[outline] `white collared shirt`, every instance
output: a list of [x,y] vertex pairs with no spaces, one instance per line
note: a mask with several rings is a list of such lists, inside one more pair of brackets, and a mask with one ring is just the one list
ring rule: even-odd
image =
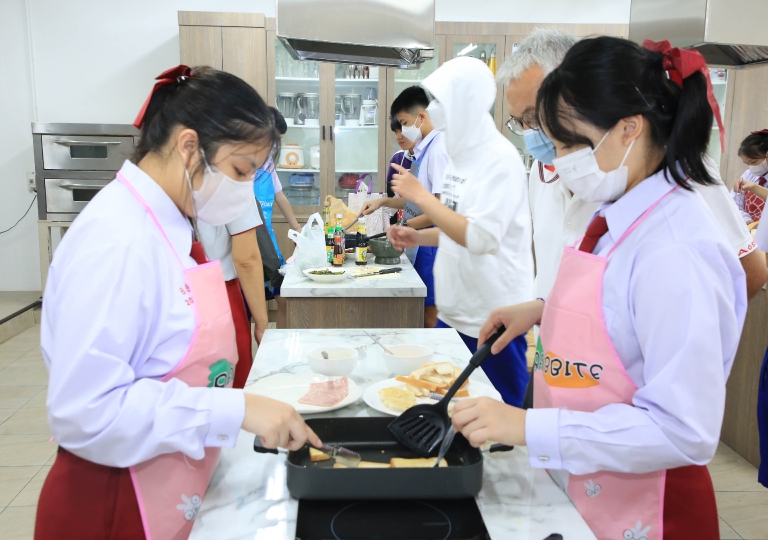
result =
[[418,171],[418,178],[426,190],[433,194],[441,194],[443,185],[443,177],[449,159],[445,145],[445,137],[443,133],[433,129],[429,134],[425,137],[413,148],[412,161],[420,159],[428,147],[430,148],[426,153]]
[[528,192],[533,230],[533,240],[536,265],[535,290],[535,298],[546,298],[554,285],[564,247],[571,247],[580,239],[598,207],[600,203],[588,203],[572,195],[555,172],[549,171],[538,161],[534,161],[529,174]]
[[[52,261],[45,290],[41,326],[41,348],[50,375],[47,401],[50,429],[60,445],[80,457],[107,466],[128,467],[165,453],[180,451],[195,459],[204,457],[204,447],[234,446],[244,416],[245,404],[242,390],[210,388],[191,388],[177,379],[160,382],[186,356],[195,326],[195,313],[181,292],[185,283],[182,265],[150,215],[122,183],[115,180],[99,192],[76,219],[59,246]],[[192,230],[188,220],[152,178],[127,160],[120,171],[153,210],[186,268],[196,265],[191,256]]]
[[[629,377],[638,387],[631,405],[613,403],[590,413],[564,409],[532,409],[527,412],[526,434],[531,466],[565,470],[578,475],[601,470],[640,473],[709,462],[716,451],[724,412],[725,384],[735,356],[747,306],[745,274],[727,237],[697,193],[679,189],[665,198],[612,254],[603,277],[602,308],[608,334]],[[606,216],[609,230],[599,241],[593,253],[604,257],[641,214],[674,187],[660,172],[646,179],[614,203],[605,205],[599,211]]]

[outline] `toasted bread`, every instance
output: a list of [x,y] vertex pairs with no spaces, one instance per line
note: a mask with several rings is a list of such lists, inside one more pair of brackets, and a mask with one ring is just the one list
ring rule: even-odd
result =
[[397,376],[396,380],[416,387],[425,388],[432,392],[436,391],[438,387],[436,384],[411,377],[401,376]]
[[358,468],[390,468],[390,463],[385,463],[365,461],[361,461],[358,466]]
[[388,398],[389,399],[381,399],[384,406],[391,410],[395,412],[403,412],[408,409],[418,404],[415,399]]
[[[457,391],[453,396],[457,398],[462,397],[469,397],[469,393],[468,389],[462,388]],[[440,388],[435,392],[442,395],[446,394],[448,389],[446,388]]]
[[379,390],[379,395],[382,402],[386,407],[396,412],[402,412],[411,407],[417,404],[415,397],[415,393],[406,388],[389,387]]
[[[430,468],[434,466],[437,458],[431,458],[391,458],[390,463],[390,467],[395,468]],[[439,467],[448,467],[447,461],[443,458],[440,463]]]
[[345,465],[343,465],[339,463],[334,463],[333,468],[349,468]]
[[311,461],[315,462],[323,461],[331,459],[329,455],[315,448],[309,448],[310,457]]

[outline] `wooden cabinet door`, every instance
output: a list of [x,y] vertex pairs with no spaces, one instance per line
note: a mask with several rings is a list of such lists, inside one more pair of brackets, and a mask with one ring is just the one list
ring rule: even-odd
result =
[[253,86],[264,100],[268,101],[267,81],[268,83],[266,32],[265,28],[233,27],[222,27],[222,38],[223,70],[238,76]]
[[223,66],[222,43],[222,28],[211,26],[179,26],[180,53],[180,59],[182,64],[192,67],[199,66],[209,66],[221,70]]

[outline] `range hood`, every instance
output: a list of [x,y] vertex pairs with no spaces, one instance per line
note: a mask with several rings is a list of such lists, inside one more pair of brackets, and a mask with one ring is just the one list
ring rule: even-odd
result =
[[434,0],[276,0],[277,36],[294,59],[403,68],[414,68],[434,57]]
[[629,39],[639,43],[646,39],[657,41],[668,39],[673,46],[699,50],[709,64],[734,68],[768,62],[768,36],[766,12],[767,0],[631,0]]

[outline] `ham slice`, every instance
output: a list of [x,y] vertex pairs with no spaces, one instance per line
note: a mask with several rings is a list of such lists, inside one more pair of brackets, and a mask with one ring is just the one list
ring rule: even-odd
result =
[[345,376],[340,378],[318,383],[310,383],[309,392],[299,399],[299,403],[324,407],[330,407],[337,404],[347,397],[348,393],[348,380]]

